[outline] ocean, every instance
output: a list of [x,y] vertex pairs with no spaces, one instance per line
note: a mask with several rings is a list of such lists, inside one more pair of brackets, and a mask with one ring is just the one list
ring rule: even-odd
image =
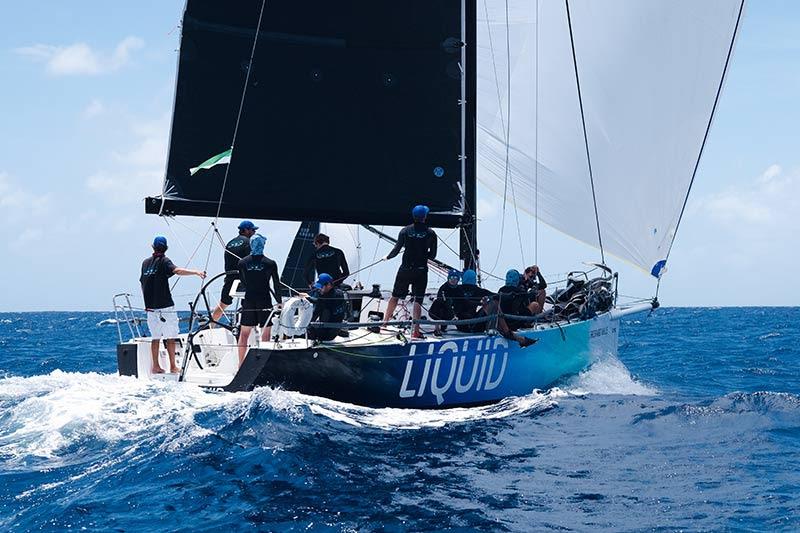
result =
[[109,313],[0,313],[0,530],[9,531],[246,531],[710,531],[798,531],[800,523],[800,308],[666,308],[622,322],[619,356],[601,359],[582,374],[563,379],[556,387],[482,408],[424,411],[361,408],[265,387],[250,393],[210,393],[182,384],[156,384],[116,376],[116,327],[99,324]]

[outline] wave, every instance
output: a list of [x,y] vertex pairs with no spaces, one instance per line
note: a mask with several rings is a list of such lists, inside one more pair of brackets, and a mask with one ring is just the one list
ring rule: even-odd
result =
[[194,386],[169,384],[121,377],[113,374],[71,373],[56,370],[50,374],[30,377],[11,377],[0,380],[0,463],[6,469],[24,469],[51,468],[82,458],[67,451],[87,440],[97,439],[104,445],[127,439],[159,449],[174,449],[207,434],[208,430],[195,423],[194,418],[198,412],[224,407],[233,413],[238,406],[246,405],[248,399],[238,394],[210,394]]
[[676,416],[680,419],[688,420],[691,424],[702,419],[719,420],[734,415],[754,414],[759,415],[787,414],[793,418],[800,415],[800,395],[784,392],[762,391],[754,392],[734,392],[715,399],[711,401],[673,405],[665,408],[640,414],[634,417],[634,423]]
[[622,362],[614,356],[610,355],[599,359],[588,368],[577,375],[567,378],[561,386],[567,393],[575,395],[625,395],[652,396],[657,394],[658,390],[634,378]]
[[120,321],[116,319],[110,318],[99,321],[96,325],[98,327],[109,325],[114,325],[120,323]]

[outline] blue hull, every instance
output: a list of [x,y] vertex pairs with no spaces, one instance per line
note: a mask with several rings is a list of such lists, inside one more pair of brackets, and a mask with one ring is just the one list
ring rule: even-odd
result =
[[436,340],[349,347],[345,344],[327,343],[312,348],[294,349],[251,349],[238,374],[224,390],[249,390],[258,386],[273,386],[339,401],[372,407],[433,408],[468,406],[495,402],[507,397],[526,395],[536,389],[545,389],[564,376],[577,373],[586,368],[597,353],[616,352],[618,322],[607,317],[599,317],[592,320],[547,329],[522,332],[525,336],[537,339],[537,343],[524,349],[502,337],[486,335],[457,336]]

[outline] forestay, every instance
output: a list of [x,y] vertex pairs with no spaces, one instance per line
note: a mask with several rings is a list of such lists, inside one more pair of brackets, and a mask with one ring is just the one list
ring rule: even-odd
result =
[[658,276],[669,253],[706,136],[737,29],[742,0],[657,0],[569,1],[575,57],[572,49],[565,2],[526,0],[482,0],[478,10],[479,84],[479,179],[495,192],[513,194],[518,208],[537,215],[542,222],[596,247],[598,241],[575,73],[577,64],[596,194],[599,224],[605,250]]

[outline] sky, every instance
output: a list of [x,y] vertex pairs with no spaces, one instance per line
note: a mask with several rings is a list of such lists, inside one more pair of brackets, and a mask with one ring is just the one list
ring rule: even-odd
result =
[[[158,217],[144,214],[142,198],[160,192],[167,150],[183,0],[141,0],[129,2],[43,0],[5,5],[0,28],[0,140],[0,311],[63,310],[110,310],[112,295],[123,291],[138,295],[138,271],[154,235],[163,234],[171,240],[170,256],[178,264],[221,271],[221,250],[200,242],[210,220],[194,218],[177,219],[168,226]],[[713,127],[659,293],[663,306],[800,305],[800,285],[791,276],[800,256],[800,157],[798,133],[800,78],[800,2],[772,0],[749,2]],[[540,224],[537,258],[529,245],[521,257],[515,231],[498,241],[502,199],[479,187],[480,245],[484,267],[499,272],[536,261],[551,280],[600,257],[598,252]],[[612,258],[607,262],[620,272],[620,294],[647,298],[655,292],[654,278]],[[296,227],[294,223],[258,221],[268,239],[267,252],[282,265]],[[390,245],[362,239],[361,265],[385,254]],[[199,286],[197,279],[186,279],[175,288],[177,305],[185,306]],[[363,280],[391,286],[394,263],[364,274]],[[520,225],[528,239],[534,232],[534,220],[521,213]],[[236,221],[222,221],[221,230],[226,237],[234,235]],[[443,247],[442,259],[456,263],[455,256]],[[455,235],[446,242],[456,247]]]

